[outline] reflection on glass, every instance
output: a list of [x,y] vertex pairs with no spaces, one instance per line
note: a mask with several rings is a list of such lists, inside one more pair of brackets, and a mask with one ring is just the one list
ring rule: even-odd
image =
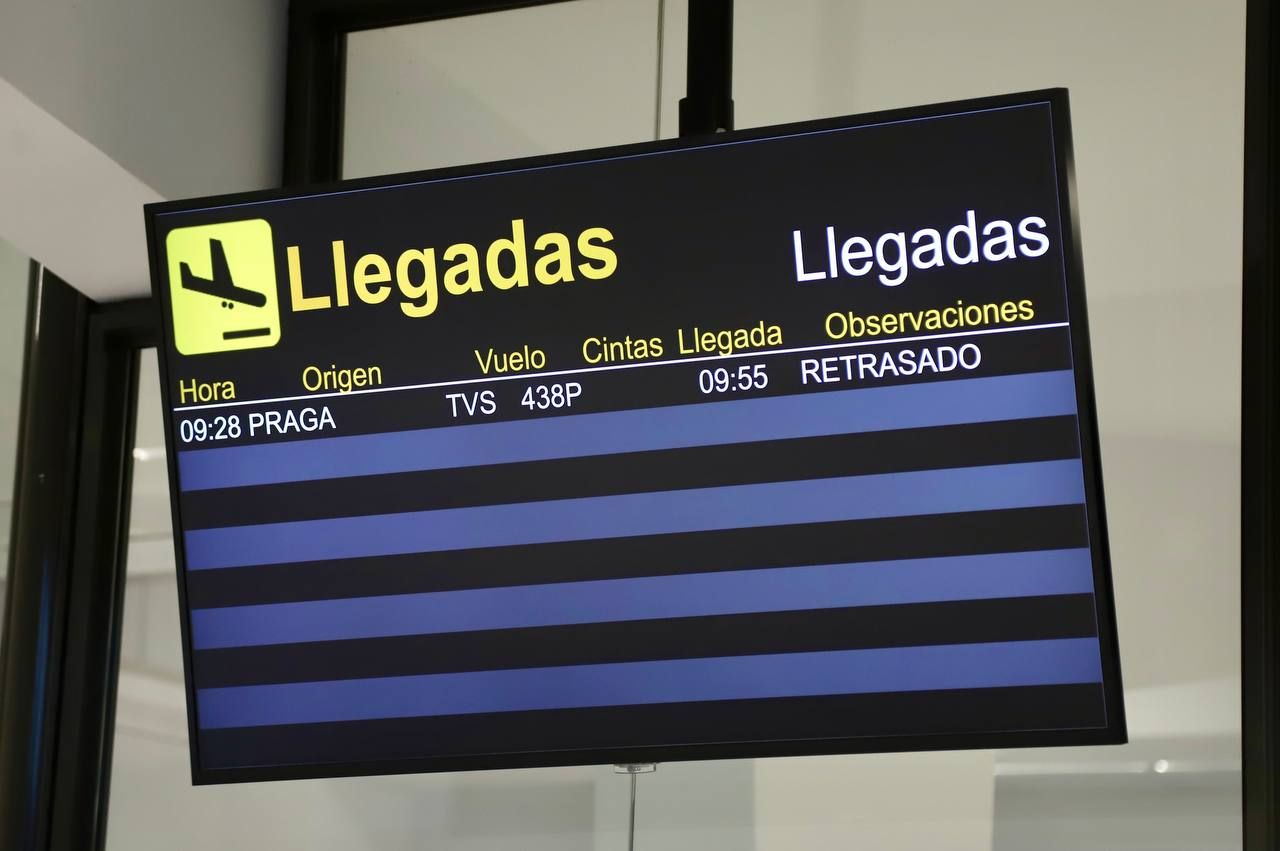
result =
[[343,146],[343,177],[359,177],[652,140],[658,61],[658,0],[579,0],[510,11],[355,33],[348,38]]
[[[735,95],[739,127],[1061,86],[1069,87],[1120,642],[1131,744],[1118,747],[995,752],[993,798],[950,817],[993,821],[986,841],[962,846],[998,849],[1232,849],[1241,844],[1239,620],[1239,241],[1242,175],[1244,2],[1171,4],[1157,37],[1151,37],[1149,7],[1108,4],[1054,4],[985,0],[962,4],[884,0],[851,2],[740,0],[735,7]],[[926,847],[933,806],[921,801],[915,842],[892,847]],[[858,199],[837,199],[829,210],[855,210]],[[966,782],[991,786],[993,777],[973,773]],[[815,786],[800,777],[795,795]],[[1177,251],[1147,250],[1143,246],[1181,246]]]

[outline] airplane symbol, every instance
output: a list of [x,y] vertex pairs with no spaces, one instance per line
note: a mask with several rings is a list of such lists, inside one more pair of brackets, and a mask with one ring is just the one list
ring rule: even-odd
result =
[[[196,277],[187,262],[181,262],[179,267],[182,288],[221,299],[221,307],[232,310],[237,303],[255,307],[264,307],[268,301],[265,293],[237,286],[230,272],[222,240],[209,239],[212,274],[212,279]],[[230,340],[269,335],[271,328],[254,328],[222,332],[223,339]]]
[[181,287],[193,291],[221,299],[223,308],[231,309],[238,303],[255,307],[264,307],[268,301],[265,293],[237,286],[231,276],[222,241],[217,239],[210,239],[209,243],[212,269],[212,279],[206,279],[195,276],[187,262],[180,262]]
[[270,224],[263,218],[174,228],[165,237],[169,296],[174,346],[183,357],[270,347],[278,344],[281,330],[273,240]]

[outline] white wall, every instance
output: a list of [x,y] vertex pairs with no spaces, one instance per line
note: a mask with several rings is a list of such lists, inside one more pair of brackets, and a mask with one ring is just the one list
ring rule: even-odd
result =
[[279,184],[287,0],[113,0],[97,3],[74,0],[3,0],[0,4],[0,235],[96,300],[142,295],[149,291],[141,205],[158,200],[263,188]]
[[7,577],[9,540],[14,482],[25,330],[27,285],[30,261],[0,237],[0,555],[0,605],[0,636],[3,636],[4,604]]
[[283,96],[286,0],[112,0],[103,3],[72,0],[5,0],[0,6],[0,76],[152,188],[169,198],[257,189],[278,185]]
[[1200,774],[1173,774],[1161,777],[1118,775],[1021,778],[1014,783],[1002,778],[997,784],[994,850],[1074,851],[1105,848],[1132,851],[1208,851],[1239,846],[1241,785],[1239,772],[1216,772]]
[[7,534],[12,483],[15,470],[15,454],[24,348],[27,294],[30,264],[28,259],[0,237],[0,551],[7,547]]

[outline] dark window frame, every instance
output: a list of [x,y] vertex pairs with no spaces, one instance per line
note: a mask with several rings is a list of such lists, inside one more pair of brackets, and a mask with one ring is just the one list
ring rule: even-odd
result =
[[102,848],[110,772],[132,470],[132,452],[139,350],[156,344],[159,328],[150,298],[98,305],[33,261],[29,291],[3,664],[0,668],[0,808],[0,847],[18,850]]
[[1267,0],[1249,0],[1247,8],[1246,47],[1242,296],[1241,599],[1243,810],[1244,849],[1255,851],[1280,847],[1280,535],[1276,534],[1280,516],[1280,454],[1277,437],[1280,432],[1280,244],[1280,10]]

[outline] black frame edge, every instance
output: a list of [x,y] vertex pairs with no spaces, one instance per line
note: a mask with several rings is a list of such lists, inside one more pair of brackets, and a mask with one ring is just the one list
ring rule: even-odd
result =
[[[1060,213],[1064,238],[1064,264],[1072,330],[1072,355],[1078,409],[1087,414],[1087,431],[1082,434],[1082,465],[1086,478],[1086,487],[1096,495],[1087,504],[1090,547],[1102,556],[1094,560],[1095,607],[1098,614],[1098,634],[1103,647],[1112,649],[1102,655],[1108,723],[1118,734],[1111,744],[1128,743],[1128,735],[1112,570],[1095,388],[1080,226],[1069,96],[1067,89],[1054,89],[1047,93],[1052,105],[1053,134],[1058,170],[1058,185],[1064,189],[1060,199]],[[1105,562],[1106,570],[1098,569],[1099,562]],[[1074,333],[1077,328],[1085,329],[1083,334]]]
[[1246,17],[1246,53],[1243,214],[1241,474],[1241,600],[1243,815],[1244,847],[1250,851],[1276,848],[1280,843],[1280,598],[1280,538],[1275,531],[1280,508],[1277,498],[1280,470],[1277,435],[1280,430],[1280,262],[1280,15],[1270,0],[1249,0]]

